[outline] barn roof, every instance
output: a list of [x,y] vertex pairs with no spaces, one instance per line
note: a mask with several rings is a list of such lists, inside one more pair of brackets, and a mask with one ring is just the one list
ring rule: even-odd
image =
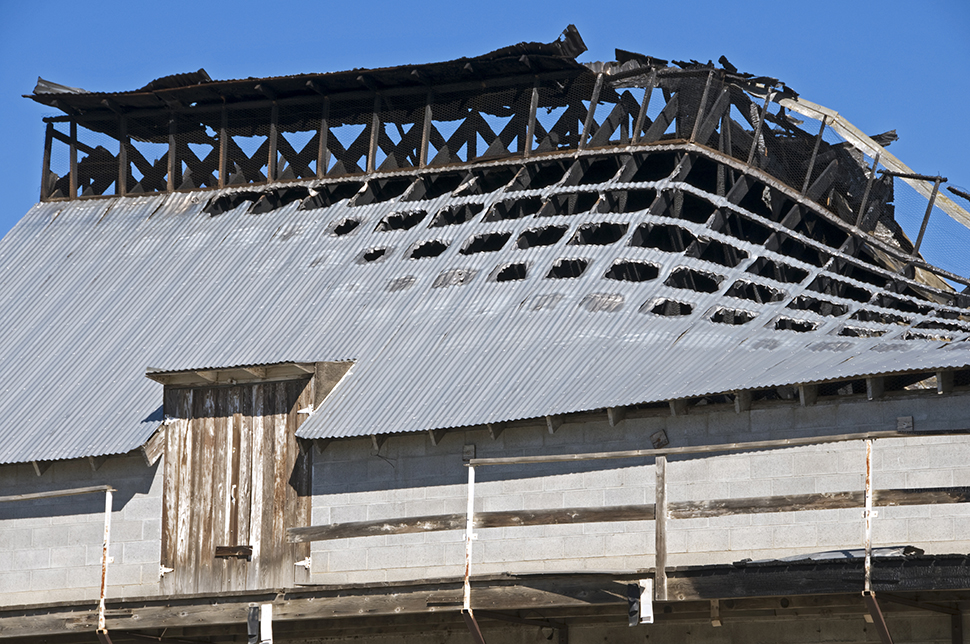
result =
[[748,163],[710,143],[719,135],[709,132],[700,141],[669,135],[638,143],[608,138],[588,146],[434,166],[207,190],[38,203],[0,243],[0,365],[0,463],[125,453],[143,444],[162,421],[162,387],[144,374],[236,366],[351,361],[351,369],[298,432],[304,438],[350,437],[469,426],[794,384],[899,372],[959,368],[970,365],[966,300],[917,255],[888,210],[851,218],[862,184],[884,206],[892,183],[867,181],[865,163],[850,165],[851,151],[826,144],[827,158],[803,189],[763,162]]

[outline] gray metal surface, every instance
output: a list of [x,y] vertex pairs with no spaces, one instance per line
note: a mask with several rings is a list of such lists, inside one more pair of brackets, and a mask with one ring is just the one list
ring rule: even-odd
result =
[[[248,203],[216,217],[201,212],[213,192],[39,204],[0,243],[0,365],[0,463],[48,460],[126,452],[143,444],[161,420],[162,387],[143,376],[149,367],[171,370],[267,363],[354,360],[353,368],[298,432],[308,438],[360,436],[474,425],[748,389],[900,371],[961,367],[970,364],[970,327],[956,319],[950,342],[902,338],[914,326],[947,308],[935,304],[905,325],[851,324],[884,331],[883,337],[863,338],[836,335],[854,311],[879,307],[811,292],[812,296],[848,306],[848,313],[834,318],[785,308],[823,269],[710,230],[704,225],[648,213],[587,213],[484,223],[482,212],[465,224],[428,228],[434,213],[445,204],[482,203],[562,192],[601,192],[617,185],[607,184],[493,193],[404,203],[399,200],[354,207],[346,200],[327,208],[299,210],[297,202],[262,215],[246,213]],[[636,225],[644,221],[672,223],[746,251],[749,257],[733,269],[675,253],[628,245]],[[609,245],[569,245],[579,225],[604,221],[630,223],[624,238]],[[782,285],[744,272],[762,255],[809,271],[800,283]],[[672,271],[685,266],[724,277],[714,294],[664,286]],[[657,279],[636,283],[603,278],[614,259],[650,261],[660,269]],[[723,294],[738,277],[784,290],[784,300],[764,305]],[[557,223],[570,229],[556,245],[521,250],[514,242],[523,230]],[[464,255],[459,252],[469,238],[492,230],[513,233],[501,251]],[[392,210],[427,209],[425,220],[411,230],[377,231],[378,222]],[[559,258],[585,258],[590,265],[579,279],[547,279],[551,265]],[[690,316],[664,317],[640,308],[661,298],[692,304]],[[710,321],[718,305],[750,311],[756,319],[736,327]],[[524,261],[530,269],[524,281],[496,282],[488,279],[497,266]],[[430,238],[449,245],[438,258],[406,259],[408,248]],[[774,329],[778,316],[810,321],[819,327],[810,333]],[[380,262],[360,263],[360,253],[375,246],[391,249]],[[352,233],[335,237],[333,226],[349,216],[362,221]],[[635,185],[700,193],[694,186],[664,182]],[[709,195],[724,208],[739,209]]]

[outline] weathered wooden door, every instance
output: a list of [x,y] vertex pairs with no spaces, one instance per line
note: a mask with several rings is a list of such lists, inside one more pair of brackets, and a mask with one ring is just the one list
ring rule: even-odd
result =
[[307,580],[307,568],[296,564],[309,556],[309,544],[287,543],[285,528],[310,524],[310,451],[302,452],[295,437],[296,427],[305,416],[298,411],[312,405],[312,388],[308,379],[226,386],[166,388],[164,400],[165,416],[172,419],[166,427],[161,564],[173,570],[162,577],[162,592],[178,594],[280,588]]

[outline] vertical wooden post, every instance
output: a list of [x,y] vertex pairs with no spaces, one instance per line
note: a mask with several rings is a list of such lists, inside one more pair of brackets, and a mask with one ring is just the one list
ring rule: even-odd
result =
[[69,198],[73,199],[77,198],[78,182],[78,170],[77,147],[78,140],[77,127],[77,122],[73,117],[70,121],[70,161]]
[[746,163],[751,166],[754,156],[767,114],[769,105],[774,94],[773,90],[769,88],[767,91],[763,108],[759,120],[755,129],[754,135],[747,159]]
[[46,200],[49,196],[50,170],[54,124],[52,123],[47,123],[45,137],[42,165],[42,170],[40,190],[40,201]]
[[375,98],[372,119],[369,147],[367,159],[367,173],[374,172],[376,168],[376,157],[379,141],[379,130],[381,123],[380,118],[381,98],[380,94],[375,94]]
[[127,179],[129,171],[128,158],[128,119],[127,115],[123,114],[119,116],[119,143],[118,166],[118,174],[115,191],[118,196],[125,196],[127,193]]
[[[423,167],[427,166],[430,134],[433,117],[433,110],[434,94],[433,90],[429,90],[427,95],[422,132],[422,136],[419,153],[419,167]],[[470,154],[468,161],[473,160]]]
[[539,82],[537,77],[532,88],[530,107],[525,138],[523,154],[526,157],[530,157],[533,146],[532,142],[534,137],[536,118],[539,96]]
[[267,165],[267,180],[271,182],[277,179],[278,122],[278,105],[276,101],[273,101],[271,109],[270,127],[269,134],[269,149]]
[[937,196],[942,179],[941,177],[937,177],[931,194],[918,236],[911,255],[913,257],[917,257],[934,205],[936,196]]
[[175,113],[170,113],[169,128],[169,145],[167,163],[167,192],[173,192],[176,188],[176,180],[177,154],[176,143],[177,123]]
[[827,115],[824,115],[817,135],[815,139],[814,146],[806,172],[801,192],[804,195],[809,186],[811,177],[813,171],[823,134],[827,124]]
[[227,171],[228,161],[227,157],[228,153],[228,111],[224,102],[221,110],[220,127],[219,134],[218,187],[223,189],[227,184],[227,179],[226,175]]
[[855,222],[856,227],[860,227],[863,222],[865,211],[872,185],[875,179],[876,172],[880,158],[880,153],[877,153],[874,158],[870,172],[860,206],[860,209]]
[[321,120],[318,133],[318,143],[316,173],[317,178],[323,178],[326,174],[329,163],[330,155],[328,147],[330,99],[325,96],[322,103]]
[[704,116],[710,87],[714,73],[712,69],[708,74],[700,102],[700,103],[696,112],[695,120],[689,140],[694,141],[700,124]]
[[585,119],[578,147],[579,150],[584,150],[590,129],[592,125],[595,112],[602,86],[604,75],[601,73],[597,75],[590,101],[590,105]]
[[666,456],[658,456],[655,461],[656,477],[655,506],[655,601],[667,601],[667,585],[666,566],[667,559],[666,536],[667,504],[666,473]]
[[652,94],[656,84],[656,70],[651,70],[645,91],[635,123],[634,130],[632,134],[631,143],[635,145],[638,143],[642,132]]

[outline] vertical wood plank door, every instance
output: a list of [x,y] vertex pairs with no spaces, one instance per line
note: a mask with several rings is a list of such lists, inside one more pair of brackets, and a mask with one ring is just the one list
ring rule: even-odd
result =
[[[309,556],[309,544],[286,543],[286,527],[310,525],[311,450],[302,451],[294,434],[302,417],[297,411],[311,405],[313,396],[310,379],[215,387],[165,388],[164,415],[176,419],[165,427],[164,490],[161,547],[161,564],[173,570],[162,577],[161,588],[164,594],[180,594],[285,588],[307,580],[307,568],[295,565]],[[251,547],[251,558],[216,556],[217,547]]]

